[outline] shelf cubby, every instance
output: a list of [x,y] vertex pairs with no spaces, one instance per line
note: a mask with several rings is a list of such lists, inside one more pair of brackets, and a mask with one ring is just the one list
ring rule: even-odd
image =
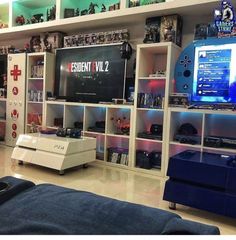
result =
[[150,111],[139,111],[137,112],[136,125],[136,137],[138,137],[138,133],[149,132],[151,132],[150,131],[152,124],[156,124],[164,126],[163,125],[163,120],[164,114],[161,110],[160,112],[156,111],[148,110]]
[[159,4],[165,2],[172,1],[170,0],[157,0],[159,1],[153,0],[140,0],[136,1],[132,0],[127,0],[127,7],[132,8],[132,7],[136,7],[148,5]]
[[163,109],[164,105],[164,98],[165,94],[166,80],[165,78],[157,79],[148,78],[146,79],[139,80],[138,88],[137,105],[138,108],[142,108],[159,109]]
[[55,126],[55,118],[59,119],[63,119],[64,122],[64,105],[54,104],[48,104],[46,110],[46,126],[49,127],[62,127],[65,125],[63,124],[59,126],[56,124]]
[[[200,136],[201,139],[203,128],[203,114],[198,112],[197,113],[193,112],[171,112],[170,123],[170,141],[174,141],[175,137],[175,135],[179,133],[179,130],[182,125],[188,123],[190,124],[197,130],[197,134],[194,135]],[[187,133],[186,135],[188,135]]]
[[[107,136],[106,139],[107,153],[106,158],[107,162],[115,163],[118,164],[128,166],[130,162],[129,140],[130,139],[123,138],[121,137]],[[116,156],[112,156],[113,152],[117,153]],[[123,156],[121,155],[124,154]],[[121,158],[122,156],[122,160]]]
[[[42,119],[41,124],[36,124],[46,128],[46,115],[45,117],[46,109],[46,101],[47,91],[52,92],[54,83],[54,71],[55,55],[51,53],[45,52],[38,52],[34,53],[27,53],[27,71],[26,90],[27,94],[26,101],[26,118],[29,119],[30,114],[37,113]],[[53,122],[50,118],[50,127],[53,127]],[[29,121],[26,121],[26,124],[29,124]],[[29,128],[27,125],[26,127],[27,131]]]
[[138,74],[139,78],[142,79],[140,78],[150,77],[150,74],[154,74],[158,71],[166,71],[167,61],[167,55],[168,49],[167,45],[163,44],[161,47],[161,43],[158,48],[151,47],[153,46],[145,46],[140,49],[139,58],[142,59],[142,64],[139,65]]
[[[107,134],[111,134],[125,136],[129,136],[130,134],[129,127],[130,125],[131,111],[130,109],[120,108],[122,109],[116,108],[110,108],[108,109],[107,130]],[[122,127],[124,128],[122,131]],[[127,131],[124,130],[126,129]]]
[[[118,0],[100,0],[88,1],[68,0],[61,0],[61,5],[60,18],[67,18],[81,16],[86,15],[90,15],[94,13],[98,13],[116,10],[120,9],[120,1]],[[89,6],[92,2],[93,6]]]
[[9,3],[0,3],[0,29],[4,28],[8,28],[9,24]]
[[[134,167],[139,168],[140,168],[137,164],[138,159],[137,158],[137,151],[144,151],[148,153],[154,152],[158,152],[162,154],[162,149],[163,147],[161,142],[155,142],[151,140],[149,142],[149,140],[137,139],[136,137],[135,148],[136,150],[134,156]],[[159,169],[158,167],[159,172],[162,167],[164,160],[162,155],[161,160],[161,165]],[[151,167],[152,168],[147,170],[152,170],[157,168]]]
[[[42,15],[40,22],[46,22],[50,20],[49,18],[48,20],[48,15],[52,9],[55,9],[56,4],[56,0],[42,0],[38,1],[32,0],[23,0],[19,1],[13,1],[12,25],[15,26],[30,24],[37,24],[32,22],[31,20],[33,16],[37,16],[39,19]],[[20,24],[16,23],[16,19],[20,16],[24,16],[24,24]],[[53,16],[51,20],[54,20],[54,14],[52,14]],[[53,11],[55,14],[55,18],[56,16],[56,11],[54,10]]]
[[[67,127],[76,127],[76,123],[77,123],[77,128],[79,123],[79,125],[83,125],[84,119],[84,107],[82,106],[73,106],[67,105],[66,104],[65,109],[64,126]],[[81,126],[82,127],[81,130],[83,130],[83,127]]]
[[[84,129],[85,131],[98,132],[100,133],[100,131],[97,130],[99,129],[90,129],[96,127],[96,122],[101,122],[99,123],[105,122],[105,126],[106,124],[106,107],[99,106],[101,107],[86,106],[85,111],[85,124]],[[104,133],[103,130],[101,133]]]
[[0,119],[6,119],[6,101],[0,101]]
[[95,134],[91,132],[84,132],[84,136],[87,137],[91,137],[96,138],[96,159],[99,160],[104,161],[105,159],[105,135],[97,134]]
[[4,141],[5,139],[6,127],[6,123],[1,121],[0,122],[0,142]]
[[41,102],[41,104],[29,103],[27,105],[27,111],[28,109],[27,115],[27,119],[26,123],[28,124],[32,124],[32,122],[37,125],[42,125],[42,112],[43,106]]
[[234,114],[230,115],[226,115],[213,113],[211,114],[206,114],[205,117],[205,122],[204,135],[207,136],[211,136],[230,137],[235,138],[236,136],[236,128],[234,127],[233,127],[236,121],[236,115]]
[[6,101],[0,101],[0,142],[4,141],[5,137],[6,129]]

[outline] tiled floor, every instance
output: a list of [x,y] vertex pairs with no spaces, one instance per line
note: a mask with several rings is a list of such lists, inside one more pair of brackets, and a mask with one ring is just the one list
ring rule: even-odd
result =
[[[65,176],[59,176],[56,171],[34,165],[26,164],[20,167],[18,163],[10,159],[12,149],[4,146],[0,146],[0,177],[9,175],[30,180],[36,183],[51,183],[71,188],[93,192],[104,196],[108,196],[113,198],[164,209],[168,210],[168,203],[162,200],[162,197],[164,185],[164,179],[155,177],[151,177],[147,175],[125,170],[94,164],[85,169],[78,167],[66,172]],[[217,225],[220,229],[222,234],[236,234],[236,219],[232,219],[202,211],[178,205],[176,213],[187,219],[209,224]]]

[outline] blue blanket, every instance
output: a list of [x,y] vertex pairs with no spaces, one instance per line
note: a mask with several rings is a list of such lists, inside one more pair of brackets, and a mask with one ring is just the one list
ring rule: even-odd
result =
[[[11,192],[16,193],[8,195],[9,191],[0,194],[0,203],[2,198],[6,199],[0,205],[0,234],[98,234],[186,234],[219,234],[219,229],[215,227],[183,220],[176,214],[162,210],[112,199],[87,192],[70,189],[48,184],[35,185],[27,181],[22,185],[22,181],[11,177],[7,177],[0,180],[7,182],[11,185]],[[18,183],[21,185],[21,189],[17,188]]]

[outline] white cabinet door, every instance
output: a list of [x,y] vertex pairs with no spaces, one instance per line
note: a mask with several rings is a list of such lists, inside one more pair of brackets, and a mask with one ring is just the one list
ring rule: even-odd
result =
[[25,125],[25,96],[26,74],[26,53],[21,53],[19,54],[8,54],[8,77],[7,98],[6,131],[6,145],[15,146],[16,141],[20,133],[24,133]]

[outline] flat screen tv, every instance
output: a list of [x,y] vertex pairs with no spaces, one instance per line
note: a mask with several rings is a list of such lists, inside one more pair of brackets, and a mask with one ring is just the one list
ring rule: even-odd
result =
[[58,98],[63,98],[69,101],[73,101],[93,103],[104,102],[111,102],[113,98],[124,98],[125,90],[126,64],[126,60],[121,58],[120,48],[122,44],[114,44],[110,45],[103,45],[87,46],[72,48],[66,48],[57,50],[56,55],[56,67],[55,96]]
[[236,103],[236,43],[210,45],[198,46],[195,47],[194,72],[193,82],[192,99],[193,102],[221,103]]

